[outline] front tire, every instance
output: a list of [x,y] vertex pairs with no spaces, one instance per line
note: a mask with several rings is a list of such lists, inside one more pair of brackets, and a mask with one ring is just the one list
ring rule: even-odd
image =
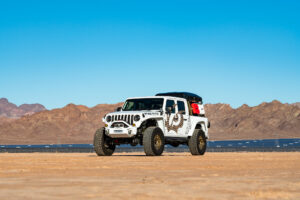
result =
[[162,154],[164,150],[165,141],[164,136],[162,130],[158,127],[148,127],[144,132],[143,137],[143,141],[144,151],[147,156],[158,156]]
[[97,155],[100,156],[110,156],[114,153],[115,147],[115,145],[109,143],[109,137],[105,135],[105,129],[103,128],[101,128],[97,130],[94,136],[94,149]]
[[188,144],[190,151],[192,155],[204,155],[204,154],[206,150],[207,143],[206,138],[203,131],[200,129],[195,129],[193,134],[191,138],[189,140]]

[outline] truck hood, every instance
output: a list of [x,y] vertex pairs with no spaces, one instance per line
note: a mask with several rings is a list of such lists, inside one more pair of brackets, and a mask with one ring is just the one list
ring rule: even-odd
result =
[[112,115],[128,115],[126,114],[130,115],[141,114],[156,113],[160,113],[162,111],[156,110],[143,110],[139,111],[121,111],[109,113],[107,115],[111,114]]

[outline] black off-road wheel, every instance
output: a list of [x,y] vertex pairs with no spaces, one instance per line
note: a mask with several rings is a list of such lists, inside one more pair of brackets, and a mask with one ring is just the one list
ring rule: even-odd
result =
[[105,135],[105,129],[103,128],[101,128],[97,130],[94,136],[94,149],[97,155],[100,156],[110,156],[114,153],[115,147],[115,145],[110,143],[110,139],[109,137]]
[[162,154],[164,150],[165,141],[164,136],[162,130],[158,127],[148,127],[144,132],[143,137],[143,141],[144,151],[147,156],[158,156]]
[[191,138],[189,140],[188,144],[190,151],[192,155],[204,155],[204,154],[206,150],[207,143],[206,138],[204,132],[200,129],[195,129],[193,134]]

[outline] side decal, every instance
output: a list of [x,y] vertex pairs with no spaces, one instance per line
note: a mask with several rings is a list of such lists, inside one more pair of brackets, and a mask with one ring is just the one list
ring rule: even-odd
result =
[[[177,133],[178,133],[178,129],[183,127],[183,120],[184,122],[183,115],[181,114],[175,114],[175,115],[171,123],[170,122],[170,115],[167,115],[167,117],[165,121],[165,127],[166,127],[168,132],[172,130],[176,132]],[[178,125],[175,125],[176,124]]]

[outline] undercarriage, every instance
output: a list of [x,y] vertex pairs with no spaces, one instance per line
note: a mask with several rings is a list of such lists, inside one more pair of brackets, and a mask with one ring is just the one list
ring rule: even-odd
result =
[[[135,146],[139,144],[139,145],[143,145],[143,135],[141,134],[138,135],[130,138],[114,138],[108,137],[106,138],[108,143],[115,144],[113,145],[130,144],[131,146]],[[165,144],[168,144],[174,146],[172,147],[176,147],[180,145],[180,144],[185,145],[189,144],[188,143],[188,138],[176,137],[165,137]]]

